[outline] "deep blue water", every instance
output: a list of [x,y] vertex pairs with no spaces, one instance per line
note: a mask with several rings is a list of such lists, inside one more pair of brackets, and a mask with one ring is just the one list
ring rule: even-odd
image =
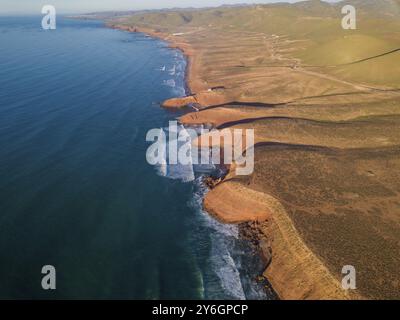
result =
[[[105,28],[101,22],[71,20],[58,18],[57,31],[41,31],[41,17],[0,17],[0,298],[115,298],[134,299],[253,298],[259,295],[250,284],[245,265],[253,262],[243,258],[247,245],[237,239],[237,227],[220,225],[201,210],[201,197],[203,190],[198,180],[187,183],[159,176],[154,168],[147,164],[145,155],[148,144],[145,140],[147,130],[164,126],[179,115],[160,108],[160,101],[183,94],[185,61],[181,53],[168,48],[167,43],[144,36]],[[57,271],[57,290],[45,292],[41,287],[43,265],[54,265]],[[175,66],[176,73],[168,72]]]

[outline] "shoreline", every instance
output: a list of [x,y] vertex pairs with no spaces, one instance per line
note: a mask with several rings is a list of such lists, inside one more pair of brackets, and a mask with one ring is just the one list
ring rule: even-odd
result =
[[162,102],[161,106],[165,108],[178,109],[188,107],[195,105],[199,106],[199,109],[214,105],[222,104],[228,102],[227,98],[216,88],[209,87],[199,79],[197,78],[195,69],[200,67],[195,59],[196,55],[195,49],[187,42],[183,41],[181,37],[148,28],[127,26],[122,24],[106,22],[106,27],[119,30],[135,33],[142,33],[155,38],[159,39],[168,43],[169,48],[181,51],[187,61],[187,65],[185,73],[185,88],[186,94],[184,97],[180,97],[168,99]]
[[[192,58],[190,53],[188,49],[182,46],[170,39],[170,35],[160,32],[155,31],[150,29],[136,27],[132,27],[119,24],[107,23],[106,21],[105,26],[112,29],[125,31],[133,33],[142,33],[151,37],[159,39],[168,43],[169,48],[178,50],[182,53],[185,58],[187,62],[185,73],[185,96],[183,97],[172,98],[162,102],[163,107],[168,107],[172,108],[177,107],[184,107],[188,105],[179,105],[179,101],[184,101],[186,98],[194,96],[193,95],[189,80],[191,75],[192,62]],[[172,100],[178,102],[175,107],[173,103],[169,104],[167,102]]]
[[[269,195],[246,188],[234,189],[239,187],[229,180],[235,175],[227,168],[226,175],[218,179],[209,178],[204,182],[210,191],[203,200],[203,206],[205,211],[222,223],[238,225],[241,237],[251,242],[265,262],[265,271],[260,277],[270,285],[265,288],[267,295],[270,288],[278,299],[344,299],[357,298],[342,291],[337,280],[314,253],[305,245],[281,203]],[[225,100],[221,96],[216,99],[213,90],[201,90],[200,86],[195,86],[196,81],[194,73],[195,61],[194,62],[195,51],[189,44],[175,39],[173,35],[145,28],[134,27],[118,24],[106,23],[107,27],[124,31],[142,33],[167,42],[170,48],[180,50],[187,60],[187,66],[185,72],[186,97],[174,98],[164,101],[161,106],[167,108],[183,108],[196,104],[204,108]],[[233,219],[230,210],[236,211],[240,218]],[[239,204],[234,202],[237,197],[243,201]],[[226,198],[231,198],[232,203],[227,203]],[[300,257],[299,250],[305,258]],[[249,213],[245,212],[250,208]]]
[[[145,29],[114,24],[107,24],[105,26],[113,29],[136,33],[142,33],[166,42],[169,44],[169,48],[179,50],[183,55],[187,62],[184,74],[185,92],[185,96],[183,97],[169,99],[161,103],[161,107],[170,109],[189,108],[191,103],[197,103],[197,101],[190,101],[190,99],[196,95],[192,93],[189,80],[191,76],[193,57],[183,48],[171,40],[169,35]],[[267,268],[270,262],[271,257],[267,257],[262,247],[257,239],[257,235],[260,234],[259,230],[255,229],[251,222],[234,223],[238,227],[240,239],[247,241],[252,249],[253,253],[258,255],[263,262],[265,267],[263,269]],[[262,290],[267,297],[273,300],[281,299],[273,287],[273,286],[266,277],[262,274],[255,272],[251,275],[255,277],[254,281],[262,286]],[[215,177],[209,175],[205,175],[202,182],[206,188],[210,191],[227,178],[230,174],[231,169],[230,166],[221,165],[221,172],[223,172],[221,176]],[[223,220],[219,216],[214,214],[205,208],[204,202],[206,195],[204,195],[202,201],[203,210],[206,211],[209,216],[226,225],[233,224]]]

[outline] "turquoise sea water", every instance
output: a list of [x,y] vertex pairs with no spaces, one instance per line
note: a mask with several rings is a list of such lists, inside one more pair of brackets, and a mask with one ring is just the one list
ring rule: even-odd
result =
[[[41,31],[41,17],[0,17],[0,298],[133,299],[266,298],[251,280],[260,266],[257,258],[247,258],[247,244],[239,239],[236,226],[225,226],[215,221],[201,210],[201,199],[205,189],[201,186],[199,174],[190,182],[160,176],[146,161],[146,150],[149,145],[145,140],[147,130],[166,126],[180,114],[161,109],[158,102],[184,94],[185,59],[179,51],[169,49],[166,43],[145,36],[105,28],[101,22],[58,19],[57,31]],[[41,287],[43,265],[54,265],[57,271],[57,290],[45,292]]]

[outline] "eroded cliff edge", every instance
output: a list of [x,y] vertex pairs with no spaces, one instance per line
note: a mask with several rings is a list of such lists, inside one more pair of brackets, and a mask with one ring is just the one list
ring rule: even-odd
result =
[[[394,32],[388,43],[387,30],[365,29],[350,35],[335,27],[340,21],[332,4],[321,17],[317,11],[290,4],[283,12],[280,7],[268,5],[239,8],[140,15],[112,25],[130,31],[141,31],[166,40],[174,47],[180,48],[189,58],[188,83],[191,90],[191,96],[164,102],[165,107],[195,106],[197,110],[181,117],[180,122],[187,124],[210,124],[219,129],[228,128],[254,129],[256,137],[255,173],[247,177],[229,175],[208,194],[204,202],[208,211],[227,223],[250,223],[249,231],[258,242],[269,262],[265,275],[282,299],[398,298],[400,278],[398,273],[400,234],[400,186],[399,171],[400,78],[396,72],[399,51],[378,57],[389,46],[400,46],[400,40]],[[354,265],[357,270],[357,292],[347,292],[340,287],[343,265]],[[283,21],[296,17],[296,23],[282,23],[279,28],[267,23],[274,16]],[[366,40],[370,45],[368,52],[349,48],[361,48]],[[241,25],[232,25],[232,19],[249,22]],[[398,27],[398,19],[383,22]],[[321,39],[315,30],[323,30],[325,37]],[[370,17],[367,11],[364,19],[385,19]],[[335,53],[346,52],[345,58]]]

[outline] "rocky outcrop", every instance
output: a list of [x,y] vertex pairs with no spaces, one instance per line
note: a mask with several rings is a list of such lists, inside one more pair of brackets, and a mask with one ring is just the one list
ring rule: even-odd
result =
[[197,103],[195,96],[191,95],[192,96],[188,96],[180,98],[175,98],[169,99],[165,101],[162,103],[162,107],[167,108],[180,108],[187,107],[193,105]]

